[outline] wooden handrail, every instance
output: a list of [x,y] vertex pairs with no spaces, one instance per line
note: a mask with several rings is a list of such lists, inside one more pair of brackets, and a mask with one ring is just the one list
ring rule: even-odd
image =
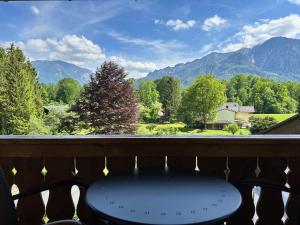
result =
[[233,157],[300,157],[300,135],[262,135],[240,136],[144,136],[116,135],[94,136],[17,136],[12,135],[8,136],[0,136],[0,157],[84,157],[107,156],[162,156],[166,155],[171,156],[181,156],[224,157],[228,156]]

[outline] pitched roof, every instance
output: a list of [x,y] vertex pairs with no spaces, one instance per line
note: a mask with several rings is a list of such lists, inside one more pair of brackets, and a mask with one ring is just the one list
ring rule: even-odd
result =
[[235,112],[246,112],[251,113],[255,112],[254,106],[239,106],[239,104],[237,103],[231,102],[227,102],[229,103],[226,103],[222,106],[217,109],[217,111],[226,110],[232,111]]
[[262,132],[262,134],[267,134],[272,131],[282,126],[292,122],[296,120],[300,117],[300,114],[299,113],[283,121],[276,124]]
[[251,113],[255,112],[254,106],[239,106],[239,112],[246,112]]

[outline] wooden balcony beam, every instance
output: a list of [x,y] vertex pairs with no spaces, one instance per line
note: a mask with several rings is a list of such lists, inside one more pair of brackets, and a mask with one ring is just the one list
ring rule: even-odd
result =
[[83,157],[106,156],[162,156],[166,155],[171,156],[181,156],[224,157],[224,156],[237,157],[300,157],[300,135],[263,135],[241,136],[122,136],[118,135],[110,136],[103,136],[0,136],[0,157]]

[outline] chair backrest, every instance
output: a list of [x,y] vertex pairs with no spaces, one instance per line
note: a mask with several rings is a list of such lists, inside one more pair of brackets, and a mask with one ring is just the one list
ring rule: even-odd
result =
[[3,225],[17,225],[17,219],[15,207],[14,202],[13,200],[6,181],[3,170],[2,169],[0,165],[0,224]]

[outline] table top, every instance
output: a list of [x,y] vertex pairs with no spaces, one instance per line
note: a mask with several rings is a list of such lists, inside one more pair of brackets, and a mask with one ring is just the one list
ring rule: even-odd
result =
[[230,183],[222,179],[206,176],[198,172],[167,172],[150,170],[136,173],[130,173],[119,175],[111,175],[99,180],[89,188],[86,195],[86,199],[88,206],[102,217],[129,224],[147,224],[174,225],[179,224],[183,225],[192,224],[215,224],[215,222],[223,222],[230,216],[237,211],[241,204],[242,199],[238,190]]

